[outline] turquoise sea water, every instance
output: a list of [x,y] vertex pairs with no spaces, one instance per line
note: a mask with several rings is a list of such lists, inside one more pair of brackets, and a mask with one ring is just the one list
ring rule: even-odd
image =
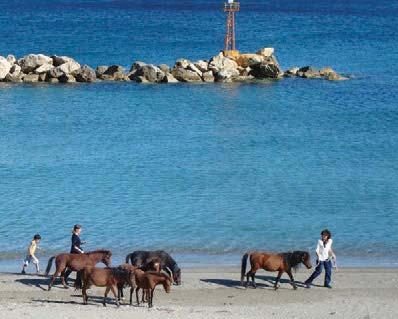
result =
[[[398,6],[390,1],[272,1],[242,1],[237,21],[237,40],[240,51],[250,52],[262,47],[273,46],[283,68],[299,65],[331,66],[339,72],[353,75],[353,80],[341,82],[294,79],[253,84],[143,85],[132,83],[110,83],[63,85],[0,85],[0,258],[5,264],[24,255],[31,236],[40,231],[45,255],[69,250],[71,227],[77,222],[84,226],[82,238],[88,241],[86,249],[110,248],[118,257],[137,249],[164,249],[172,252],[186,265],[215,262],[233,265],[243,251],[255,249],[281,251],[296,249],[313,250],[321,229],[328,227],[334,235],[336,252],[346,265],[396,265],[398,254],[398,83]],[[209,58],[223,48],[224,16],[218,1],[98,1],[0,1],[0,55],[37,53],[67,55],[92,66],[118,64],[128,67],[136,60],[171,64],[180,56],[192,59]]]

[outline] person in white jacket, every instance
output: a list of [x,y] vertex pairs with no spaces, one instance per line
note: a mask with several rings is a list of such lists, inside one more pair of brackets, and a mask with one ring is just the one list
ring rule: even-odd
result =
[[316,250],[317,258],[317,265],[314,272],[312,274],[305,282],[306,287],[309,288],[315,278],[317,278],[322,272],[323,268],[325,268],[325,272],[324,287],[332,288],[330,284],[331,280],[332,268],[332,259],[337,259],[332,249],[332,245],[333,241],[331,238],[331,233],[328,229],[324,229],[321,233],[321,238],[318,242]]

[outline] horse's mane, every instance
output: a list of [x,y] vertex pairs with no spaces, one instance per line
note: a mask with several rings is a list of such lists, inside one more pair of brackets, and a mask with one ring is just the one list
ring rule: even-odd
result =
[[295,270],[296,270],[299,268],[302,261],[302,257],[308,252],[302,251],[294,251],[292,252],[282,253],[281,256],[282,254],[285,263],[289,266]]
[[106,250],[102,249],[101,250],[97,250],[88,252],[86,254],[90,255],[93,254],[105,254],[110,255],[112,254],[110,250]]

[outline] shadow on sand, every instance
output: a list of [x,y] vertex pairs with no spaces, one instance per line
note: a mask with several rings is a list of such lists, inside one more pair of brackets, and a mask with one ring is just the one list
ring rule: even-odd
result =
[[[203,282],[215,284],[231,288],[243,288],[240,281],[236,280],[224,279],[199,279]],[[256,282],[257,288],[274,288],[274,284],[276,279],[277,278],[273,276],[269,276],[259,275],[261,276],[256,276]],[[279,282],[281,284],[290,284],[290,279],[281,278]],[[305,287],[304,283],[299,281],[295,281],[296,285],[299,287]],[[257,281],[260,280],[267,282],[266,283],[262,283]],[[251,287],[250,283],[248,287]]]

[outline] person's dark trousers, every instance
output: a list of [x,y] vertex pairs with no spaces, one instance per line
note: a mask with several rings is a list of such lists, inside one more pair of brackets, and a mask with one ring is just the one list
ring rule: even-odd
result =
[[72,271],[69,267],[65,272],[64,277],[66,284],[68,279],[69,275],[73,272]]
[[323,268],[325,268],[325,276],[324,285],[329,287],[331,279],[332,263],[331,261],[321,261],[317,266],[315,269],[315,270],[311,276],[305,281],[305,284],[311,284],[313,280],[317,278],[322,272]]

